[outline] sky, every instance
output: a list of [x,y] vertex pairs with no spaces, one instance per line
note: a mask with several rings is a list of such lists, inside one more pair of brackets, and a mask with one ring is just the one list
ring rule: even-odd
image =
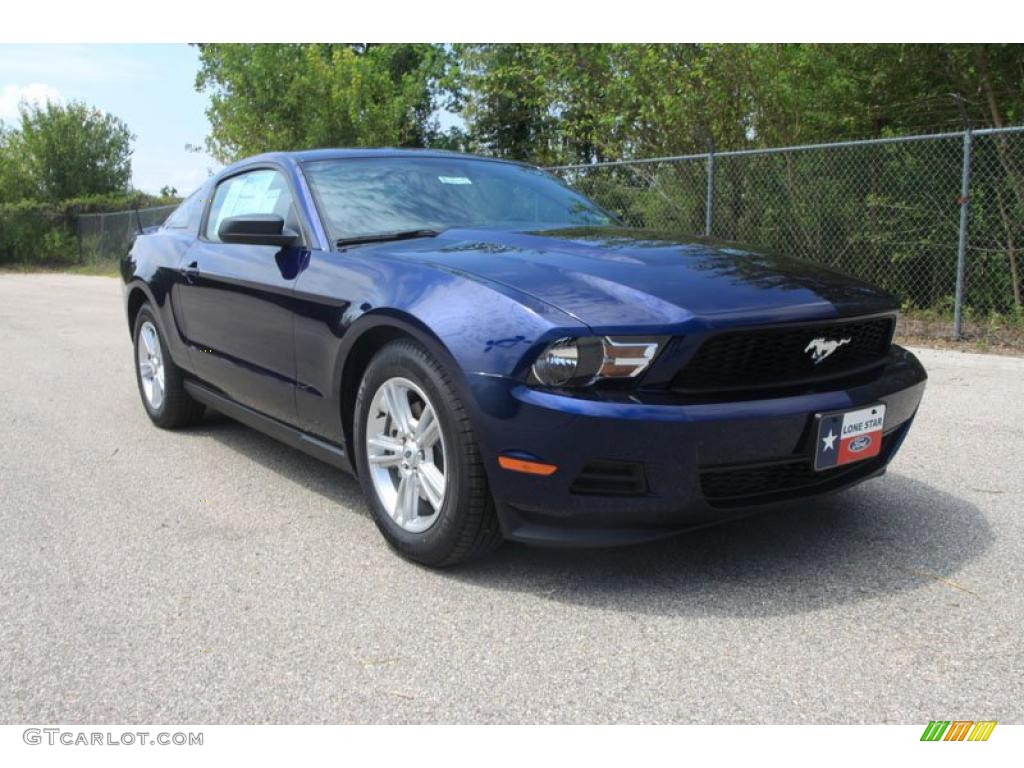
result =
[[184,44],[108,45],[46,45],[0,44],[0,120],[9,125],[18,121],[18,101],[81,101],[122,118],[136,137],[132,159],[132,184],[137,189],[154,194],[167,184],[183,195],[192,191],[220,165],[208,155],[187,152],[185,144],[202,146],[210,128],[205,114],[208,98],[193,88],[198,67],[198,50]]

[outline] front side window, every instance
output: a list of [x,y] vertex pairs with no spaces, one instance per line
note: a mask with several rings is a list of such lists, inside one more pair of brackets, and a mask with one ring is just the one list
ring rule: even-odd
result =
[[268,169],[260,169],[231,177],[218,185],[209,212],[205,233],[206,238],[211,241],[221,242],[218,234],[221,223],[227,218],[247,215],[270,214],[281,216],[288,226],[293,226],[295,221],[292,197],[286,181],[280,172]]
[[336,239],[419,229],[442,229],[453,227],[540,229],[612,225],[613,219],[595,204],[538,169],[506,163],[460,158],[402,157],[379,157],[313,161],[303,166],[331,235]]

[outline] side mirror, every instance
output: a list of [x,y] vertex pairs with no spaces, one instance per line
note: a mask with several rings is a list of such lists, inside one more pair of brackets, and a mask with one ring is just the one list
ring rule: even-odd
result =
[[271,214],[250,215],[230,217],[223,220],[218,228],[218,236],[223,243],[255,245],[267,245],[285,247],[293,244],[299,240],[298,233],[285,227],[283,217]]

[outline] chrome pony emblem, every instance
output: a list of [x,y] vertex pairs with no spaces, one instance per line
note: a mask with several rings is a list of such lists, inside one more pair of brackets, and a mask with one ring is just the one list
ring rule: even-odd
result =
[[822,337],[817,337],[810,341],[803,352],[810,352],[812,360],[815,365],[820,363],[836,351],[839,347],[852,341],[852,337],[848,337],[836,340]]

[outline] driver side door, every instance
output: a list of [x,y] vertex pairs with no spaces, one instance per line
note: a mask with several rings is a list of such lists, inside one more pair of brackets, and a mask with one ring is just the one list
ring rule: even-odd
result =
[[282,169],[263,167],[238,173],[220,181],[213,192],[211,202],[198,238],[184,259],[181,305],[195,375],[241,404],[290,424],[295,422],[294,285],[300,267],[308,253],[302,243],[292,246],[253,245],[221,242],[219,235],[220,222],[229,217],[259,214],[279,214],[295,230],[301,232],[291,189]]

